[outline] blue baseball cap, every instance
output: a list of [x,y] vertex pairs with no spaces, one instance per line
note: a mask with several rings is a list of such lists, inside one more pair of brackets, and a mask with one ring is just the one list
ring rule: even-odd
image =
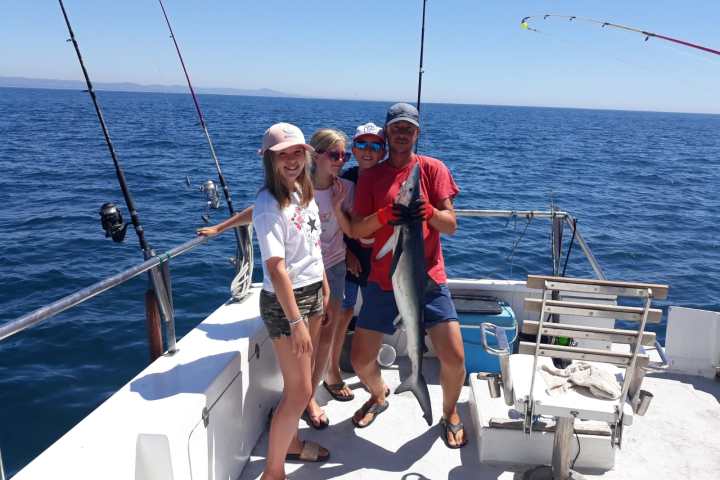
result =
[[406,121],[414,125],[419,128],[419,112],[415,107],[407,103],[396,103],[389,108],[387,112],[385,125],[387,126],[400,121]]

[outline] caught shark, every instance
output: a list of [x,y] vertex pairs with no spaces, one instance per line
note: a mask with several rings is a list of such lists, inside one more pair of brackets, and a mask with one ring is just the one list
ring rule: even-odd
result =
[[[390,274],[395,299],[399,314],[397,322],[401,320],[405,331],[408,355],[411,365],[411,375],[395,390],[395,394],[410,391],[414,394],[423,412],[423,417],[430,426],[432,422],[432,415],[430,398],[426,381],[422,373],[422,366],[424,346],[424,296],[427,283],[422,220],[407,224],[395,225],[393,234],[377,254],[377,260],[393,250],[393,258]],[[407,206],[420,197],[420,167],[418,161],[412,169],[408,179],[402,184],[395,203]]]

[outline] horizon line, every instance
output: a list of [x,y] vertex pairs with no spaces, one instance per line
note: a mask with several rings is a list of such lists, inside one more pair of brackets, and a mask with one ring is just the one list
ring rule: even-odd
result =
[[[415,101],[411,100],[329,97],[290,93],[268,88],[210,87],[200,86],[195,88],[200,95],[237,96],[277,98],[288,98],[314,100],[327,100],[390,103],[402,101],[415,105]],[[720,115],[720,111],[699,111],[636,109],[617,107],[562,106],[552,105],[528,105],[505,103],[478,103],[459,101],[424,100],[424,104],[521,108],[538,108],[624,112],[657,113],[698,115]],[[186,94],[190,93],[186,85],[172,84],[144,84],[126,81],[93,82],[94,89],[100,91],[123,93],[141,93]],[[74,90],[73,86],[60,86],[4,85],[3,80],[15,80],[37,82],[78,83],[81,90],[86,91],[84,79],[61,79],[39,78],[16,76],[0,76],[0,88],[6,88],[44,90]],[[137,87],[138,89],[122,89],[123,85]],[[169,90],[151,90],[164,88]]]

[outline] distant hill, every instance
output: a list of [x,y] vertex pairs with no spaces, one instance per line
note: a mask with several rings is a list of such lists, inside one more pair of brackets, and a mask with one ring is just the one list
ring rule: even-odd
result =
[[[85,83],[81,81],[71,80],[39,79],[20,77],[6,77],[0,76],[0,87],[78,90],[86,89]],[[134,92],[167,93],[188,93],[188,87],[184,85],[146,85],[127,82],[98,82],[92,84],[96,90]],[[269,89],[247,89],[225,88],[197,87],[195,92],[207,94],[253,96],[280,97],[292,97],[295,95]]]

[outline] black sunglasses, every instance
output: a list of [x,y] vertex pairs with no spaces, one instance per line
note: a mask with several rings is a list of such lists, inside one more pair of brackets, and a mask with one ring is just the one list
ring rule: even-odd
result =
[[345,161],[351,157],[351,152],[333,151],[315,150],[318,155],[326,154],[331,160],[336,162],[339,161]]

